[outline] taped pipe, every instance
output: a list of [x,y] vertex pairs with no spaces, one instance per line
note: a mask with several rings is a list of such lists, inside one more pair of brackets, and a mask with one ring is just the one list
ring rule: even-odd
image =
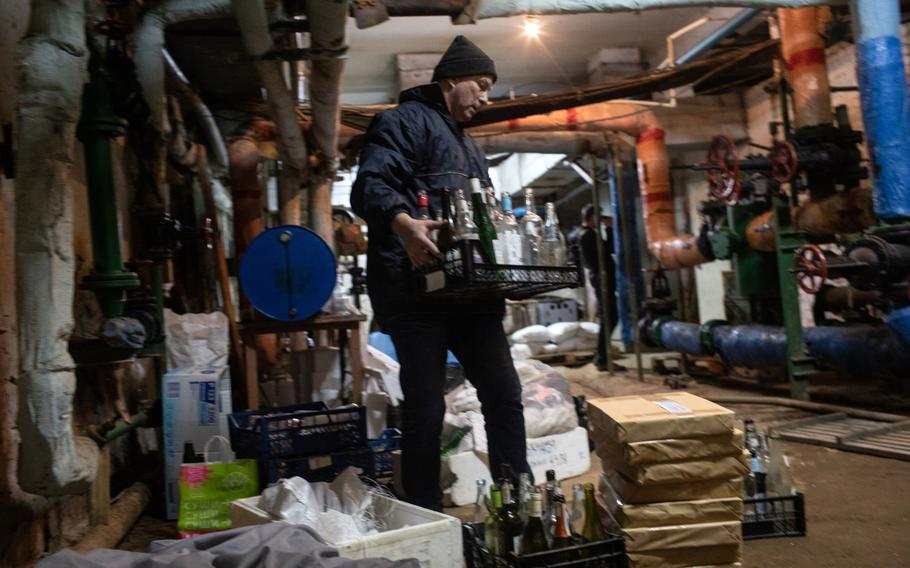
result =
[[16,282],[19,358],[19,388],[18,423],[20,436],[19,483],[24,491],[49,496],[85,493],[94,479],[98,464],[98,448],[90,439],[73,434],[73,399],[76,384],[73,361],[68,351],[68,339],[73,327],[72,310],[77,259],[73,253],[73,207],[72,168],[76,126],[88,60],[85,31],[85,5],[81,2],[60,3],[53,0],[34,0],[28,30],[18,49],[18,96],[19,130],[15,191],[16,217]]
[[636,137],[639,182],[649,251],[666,269],[674,269],[701,264],[707,260],[706,255],[699,249],[696,237],[690,234],[675,234],[675,217],[670,190],[669,162],[664,131],[654,113],[649,108],[627,103],[600,103],[470,128],[471,133],[496,133],[543,131],[547,130],[594,131],[614,130]]
[[824,41],[818,29],[820,10],[814,7],[792,9],[782,9],[778,11],[781,35],[781,50],[788,72],[789,82],[792,89],[795,125],[797,129],[822,124],[829,124],[833,121],[830,90],[826,62]]
[[910,342],[899,334],[900,322],[896,327],[880,326],[820,327],[808,328],[804,330],[804,338],[809,350],[810,355],[823,365],[839,372],[861,378],[906,379],[910,376]]
[[851,7],[853,18],[857,60],[857,77],[860,90],[860,99],[875,186],[875,208],[878,215],[886,219],[910,217],[910,162],[906,159],[910,154],[910,107],[900,35],[900,3],[896,0],[881,0],[874,2],[866,0],[851,0]]
[[587,154],[602,155],[608,144],[607,138],[601,134],[589,132],[556,131],[558,132],[522,132],[498,134],[485,136],[481,134],[473,137],[483,151],[488,154],[508,152],[545,153],[564,154],[571,157],[578,157]]

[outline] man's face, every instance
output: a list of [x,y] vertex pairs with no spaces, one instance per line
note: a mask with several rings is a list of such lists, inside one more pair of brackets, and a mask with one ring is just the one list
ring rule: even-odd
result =
[[448,100],[451,114],[457,122],[461,123],[470,121],[482,106],[488,103],[488,96],[493,84],[492,77],[484,75],[458,78],[450,80],[454,83]]

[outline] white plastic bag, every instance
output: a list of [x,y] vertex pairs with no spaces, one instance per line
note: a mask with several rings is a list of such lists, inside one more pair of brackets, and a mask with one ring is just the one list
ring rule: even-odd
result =
[[519,361],[527,359],[533,356],[533,353],[529,347],[525,344],[516,344],[511,347],[510,351],[513,361]]
[[571,339],[575,338],[579,330],[579,322],[558,322],[548,326],[547,328],[553,343],[559,344]]
[[166,308],[164,312],[167,368],[172,369],[199,366],[223,366],[228,364],[229,343],[228,338],[229,321],[224,313],[218,312],[179,315]]
[[515,332],[511,335],[511,339],[514,344],[527,343],[546,343],[550,341],[550,334],[547,328],[541,325],[533,325],[521,329]]
[[591,322],[580,322],[579,324],[578,335],[581,337],[588,338],[596,340],[598,336],[600,327],[599,323]]

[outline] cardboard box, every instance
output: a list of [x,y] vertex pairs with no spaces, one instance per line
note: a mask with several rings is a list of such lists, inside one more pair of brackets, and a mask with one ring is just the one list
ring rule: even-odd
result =
[[707,400],[685,392],[671,392],[650,395],[617,397],[597,399],[588,402],[588,413],[595,430],[617,442],[622,443],[681,438],[691,438],[716,435],[732,435],[734,431],[734,412]]
[[619,529],[624,529],[706,523],[741,522],[743,513],[743,506],[741,498],[708,499],[635,505],[623,502],[608,483],[601,485],[602,493],[597,496],[597,502],[610,524]]
[[651,550],[662,550],[700,548],[708,548],[718,546],[738,546],[742,544],[741,521],[728,521],[724,522],[635,528],[621,530],[628,552],[637,552]]
[[684,483],[646,486],[640,486],[627,479],[620,473],[613,470],[606,470],[601,477],[601,493],[605,492],[603,488],[604,484],[609,484],[624,503],[633,504],[650,504],[654,503],[711,499],[737,498],[741,496],[742,484],[742,478],[696,481]]
[[[230,377],[227,366],[199,366],[172,370],[162,377],[163,415],[163,431],[165,462],[165,486],[166,514],[168,519],[176,519],[178,515],[179,499],[178,479],[183,456],[184,442],[193,442],[194,452],[201,454],[207,441],[213,436],[220,435],[229,439],[227,417],[232,411]],[[219,461],[226,458],[214,451],[211,455],[212,461]]]
[[733,433],[695,438],[677,438],[628,443],[617,443],[599,430],[594,430],[593,437],[598,455],[603,459],[612,463],[620,460],[630,465],[678,461],[718,456],[737,455],[744,449],[744,435],[742,430],[736,429]]
[[737,545],[680,548],[665,550],[652,550],[626,553],[631,568],[685,568],[735,564],[741,561],[741,546]]
[[738,455],[710,457],[694,460],[636,465],[631,466],[617,460],[611,461],[602,457],[604,469],[615,469],[619,471],[629,480],[640,486],[661,485],[675,483],[684,483],[717,479],[728,479],[746,475],[751,471],[749,465],[751,456],[747,450],[741,450]]

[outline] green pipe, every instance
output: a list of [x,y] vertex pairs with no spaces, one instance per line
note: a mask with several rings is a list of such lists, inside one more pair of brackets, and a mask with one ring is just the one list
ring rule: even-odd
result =
[[93,272],[83,280],[82,286],[95,292],[104,315],[109,318],[122,316],[124,307],[124,290],[140,286],[137,274],[125,270],[121,255],[110,139],[124,133],[124,121],[115,115],[104,69],[97,57],[93,56],[89,63],[90,81],[84,88],[82,114],[77,133],[84,146],[94,264]]
[[100,447],[119,438],[138,428],[142,427],[149,423],[150,418],[147,410],[143,410],[131,416],[131,421],[127,422],[121,419],[116,421],[112,427],[98,436],[93,436]]

